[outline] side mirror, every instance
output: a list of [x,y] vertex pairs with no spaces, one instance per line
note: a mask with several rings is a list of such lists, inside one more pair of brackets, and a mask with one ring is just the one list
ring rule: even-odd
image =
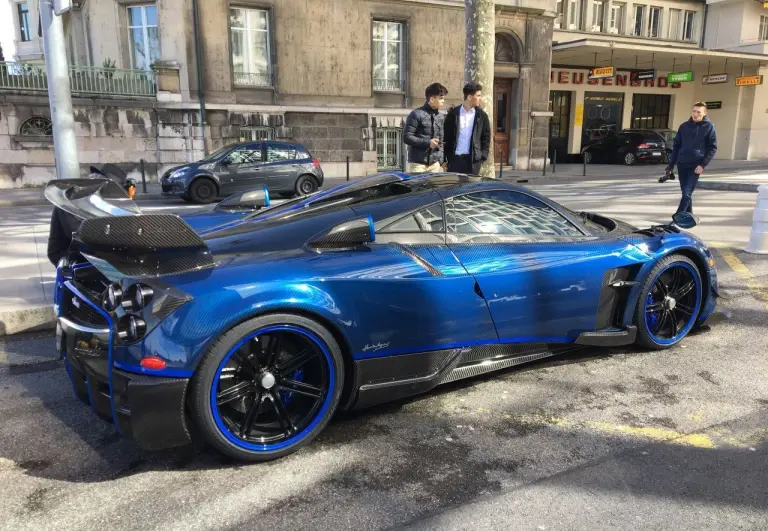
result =
[[318,235],[310,241],[309,246],[317,251],[326,250],[346,250],[361,246],[375,241],[375,230],[372,217],[370,215],[364,218],[360,218],[342,223]]
[[235,194],[226,198],[215,207],[214,211],[228,211],[226,212],[249,210],[256,210],[265,207],[269,207],[271,203],[267,187],[266,186],[259,189],[242,192]]

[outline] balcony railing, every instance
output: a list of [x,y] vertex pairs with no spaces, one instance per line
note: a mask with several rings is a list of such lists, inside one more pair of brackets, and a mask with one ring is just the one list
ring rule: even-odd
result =
[[272,76],[270,72],[262,73],[256,73],[234,72],[234,85],[240,87],[272,87]]
[[391,79],[373,78],[373,85],[374,91],[387,92],[405,92],[405,80],[401,79]]
[[[155,97],[156,93],[156,86],[155,75],[152,71],[80,66],[69,66],[69,72],[70,88],[73,94],[90,94]],[[45,92],[48,88],[47,74],[44,67],[23,63],[0,62],[0,89],[26,91],[36,91]]]

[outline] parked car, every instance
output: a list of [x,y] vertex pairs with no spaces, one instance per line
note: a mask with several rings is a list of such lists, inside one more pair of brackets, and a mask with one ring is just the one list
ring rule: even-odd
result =
[[324,181],[324,174],[319,161],[301,144],[291,142],[269,141],[244,142],[226,146],[197,162],[175,167],[165,172],[160,179],[163,195],[180,197],[187,201],[198,203],[209,203],[220,197],[225,197],[237,192],[266,186],[270,192],[276,195],[307,195],[317,191]]
[[286,456],[312,441],[339,410],[359,409],[429,391],[439,385],[579,349],[639,344],[652,349],[666,349],[681,342],[695,326],[703,324],[715,309],[718,285],[715,260],[703,241],[681,229],[696,225],[682,222],[639,228],[596,213],[574,212],[525,187],[497,180],[449,173],[414,176],[398,172],[373,176],[270,207],[264,190],[236,195],[213,211],[209,223],[197,215],[194,227],[178,215],[145,213],[111,180],[94,190],[92,182],[53,180],[44,193],[54,205],[85,218],[75,235],[70,258],[58,266],[53,296],[58,320],[57,343],[77,396],[142,447],[154,449],[183,445],[196,437],[239,460],[262,461]]
[[636,130],[625,130],[618,133],[611,133],[599,140],[582,148],[582,155],[587,163],[623,163],[627,165],[632,165],[639,162],[662,163],[665,157],[665,140],[660,134],[652,131]]
[[673,149],[674,140],[677,134],[676,130],[665,128],[658,129],[650,129],[653,131],[660,134],[664,138],[666,147],[665,154],[666,156],[664,160],[665,163],[668,162]]

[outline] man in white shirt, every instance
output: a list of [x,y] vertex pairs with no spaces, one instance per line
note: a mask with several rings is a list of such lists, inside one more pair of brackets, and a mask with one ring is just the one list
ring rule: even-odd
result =
[[490,124],[487,113],[480,108],[482,101],[482,86],[475,83],[469,83],[463,88],[464,98],[462,105],[449,111],[444,122],[444,152],[448,167],[448,171],[475,175],[479,174],[480,168],[489,155],[491,137]]

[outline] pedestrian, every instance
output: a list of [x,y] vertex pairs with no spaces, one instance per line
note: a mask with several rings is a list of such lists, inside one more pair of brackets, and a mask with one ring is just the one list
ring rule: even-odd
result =
[[443,137],[444,117],[439,112],[449,91],[441,83],[433,83],[426,88],[425,93],[426,101],[424,105],[411,111],[405,123],[403,137],[404,143],[410,147],[408,157],[408,173],[439,172],[443,170]]
[[673,167],[677,165],[681,191],[681,199],[676,214],[692,214],[692,195],[697,185],[699,178],[716,153],[717,149],[716,131],[714,125],[707,116],[707,105],[703,102],[696,102],[693,107],[691,118],[679,126],[678,131],[675,137],[672,151],[666,171],[668,175],[672,173]]
[[444,148],[448,171],[469,174],[478,175],[483,163],[488,159],[491,141],[490,121],[486,112],[481,109],[482,99],[482,85],[475,83],[467,83],[463,89],[464,99],[463,104],[451,110],[445,118],[445,137]]

